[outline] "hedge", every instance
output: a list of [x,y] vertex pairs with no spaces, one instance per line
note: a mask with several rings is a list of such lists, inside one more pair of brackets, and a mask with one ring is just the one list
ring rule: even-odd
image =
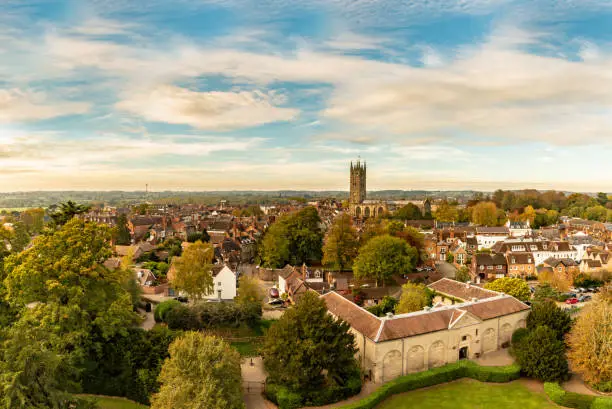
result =
[[470,361],[461,361],[423,372],[416,373],[403,376],[383,385],[372,394],[358,402],[344,406],[340,409],[372,409],[388,398],[393,395],[448,382],[467,377],[484,382],[504,383],[518,379],[520,376],[520,366],[514,365],[499,367],[484,367]]
[[612,398],[604,397],[599,397],[571,392],[565,391],[558,383],[546,382],[544,385],[544,389],[547,395],[552,401],[561,406],[578,409],[612,409]]

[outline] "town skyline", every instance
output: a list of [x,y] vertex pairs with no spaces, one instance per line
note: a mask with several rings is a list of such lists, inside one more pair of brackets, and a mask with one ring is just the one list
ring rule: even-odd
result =
[[348,162],[360,155],[370,163],[369,189],[482,190],[535,188],[571,191],[612,191],[612,139],[609,134],[612,97],[612,39],[607,28],[612,20],[612,7],[607,1],[465,1],[389,0],[384,8],[376,1],[265,0],[149,2],[87,1],[58,0],[36,1],[7,0],[0,8],[0,191],[71,190],[137,190],[148,184],[155,190],[345,190]]

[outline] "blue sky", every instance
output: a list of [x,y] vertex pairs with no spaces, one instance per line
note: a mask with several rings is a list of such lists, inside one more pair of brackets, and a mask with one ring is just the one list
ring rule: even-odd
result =
[[369,164],[368,189],[463,189],[530,188],[612,192],[612,2],[607,0],[452,0],[49,0],[1,0],[0,5],[0,190],[114,189],[141,190],[147,183],[153,190],[348,189],[348,162],[360,156]]

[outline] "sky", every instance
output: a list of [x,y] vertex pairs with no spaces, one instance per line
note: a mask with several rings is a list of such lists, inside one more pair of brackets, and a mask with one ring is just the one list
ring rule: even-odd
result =
[[144,190],[147,183],[150,190],[348,190],[348,163],[360,157],[368,163],[368,189],[486,190],[530,188],[612,192],[612,0],[0,0],[0,191],[57,190]]

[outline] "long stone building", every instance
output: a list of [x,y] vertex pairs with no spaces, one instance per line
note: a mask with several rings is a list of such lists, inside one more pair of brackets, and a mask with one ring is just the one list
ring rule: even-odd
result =
[[472,359],[508,346],[514,331],[525,326],[530,307],[508,295],[447,279],[443,279],[429,285],[437,293],[436,306],[421,311],[384,317],[377,317],[336,292],[331,292],[322,296],[326,303],[329,313],[349,323],[359,349],[358,358],[366,375],[376,383],[387,382],[401,375],[425,370],[463,359]]

